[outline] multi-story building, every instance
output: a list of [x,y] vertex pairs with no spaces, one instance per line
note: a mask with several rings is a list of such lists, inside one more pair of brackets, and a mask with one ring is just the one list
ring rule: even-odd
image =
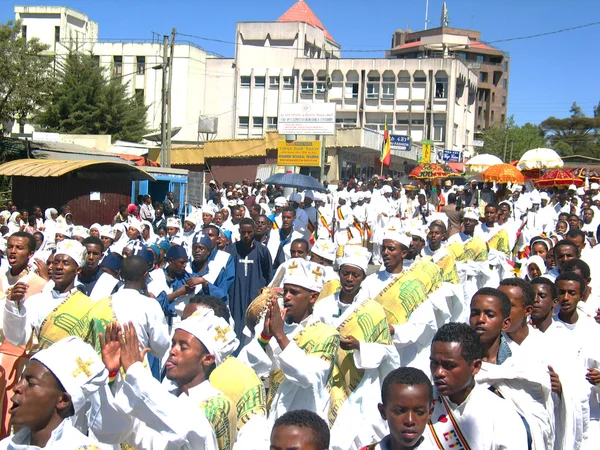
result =
[[[348,172],[359,169],[364,173],[373,174],[381,147],[383,130],[386,124],[391,134],[410,136],[414,147],[410,152],[392,151],[392,171],[406,174],[407,164],[414,165],[418,157],[418,144],[423,140],[432,140],[438,150],[457,150],[469,154],[475,132],[476,100],[478,77],[468,59],[453,57],[398,57],[359,59],[340,58],[341,48],[304,0],[299,0],[277,20],[270,22],[238,22],[236,29],[234,58],[217,57],[192,44],[176,43],[173,76],[172,105],[172,126],[182,128],[172,139],[175,144],[195,144],[198,139],[198,119],[200,115],[218,119],[218,127],[211,136],[200,136],[200,140],[209,139],[248,139],[264,137],[267,132],[276,130],[280,105],[285,103],[332,102],[336,104],[338,135],[326,141],[336,148],[330,151],[328,164]],[[159,130],[161,119],[161,70],[152,70],[162,63],[162,44],[158,42],[104,42],[98,39],[98,26],[83,14],[62,7],[17,7],[14,12],[27,28],[28,37],[36,36],[50,45],[58,58],[75,45],[81,50],[91,51],[101,66],[106,67],[111,77],[128,82],[132,94],[139,95],[149,107],[148,121],[151,128]],[[44,30],[60,26],[59,39],[55,39]]]
[[392,49],[388,51],[386,56],[390,58],[415,59],[426,59],[455,58],[461,60],[471,69],[476,72],[478,78],[476,106],[476,130],[481,131],[489,127],[504,123],[507,116],[509,74],[510,68],[510,59],[507,53],[488,44],[481,42],[481,32],[472,30],[443,26],[416,32],[397,30],[392,37]]

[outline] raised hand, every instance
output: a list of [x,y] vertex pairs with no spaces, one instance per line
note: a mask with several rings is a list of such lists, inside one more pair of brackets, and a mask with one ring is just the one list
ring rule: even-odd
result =
[[151,349],[147,348],[140,350],[140,345],[135,328],[131,321],[123,326],[123,331],[119,332],[120,336],[120,359],[121,365],[126,372],[132,364],[139,362],[143,362],[144,356]]
[[17,282],[13,287],[9,296],[10,300],[16,303],[19,310],[23,301],[25,298],[27,292],[28,286],[26,283],[21,282]]
[[121,346],[120,340],[122,340],[121,330],[120,325],[116,322],[107,325],[105,333],[99,333],[102,359],[105,366],[109,372],[115,372],[119,370],[121,366],[120,360]]

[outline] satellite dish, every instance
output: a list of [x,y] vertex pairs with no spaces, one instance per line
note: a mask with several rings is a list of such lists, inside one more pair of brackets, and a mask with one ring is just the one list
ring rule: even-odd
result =
[[[161,140],[161,133],[159,130],[158,132],[154,132],[143,136],[143,138],[149,141],[154,142],[160,142]],[[182,128],[183,127],[175,127],[171,129],[171,135],[172,137],[176,135]]]

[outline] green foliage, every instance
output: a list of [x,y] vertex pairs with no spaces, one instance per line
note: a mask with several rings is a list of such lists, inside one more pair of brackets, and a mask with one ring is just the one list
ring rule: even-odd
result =
[[[600,117],[589,118],[584,114],[576,109],[572,108],[572,116],[567,118],[562,119],[554,117],[550,117],[542,122],[540,125],[551,145],[562,155],[567,156],[567,153],[561,153],[561,151],[567,152],[569,148],[572,153],[579,155],[597,157],[599,149],[598,144],[598,130],[600,127]],[[560,144],[559,148],[555,147]]]
[[492,154],[498,156],[506,162],[519,159],[526,151],[535,148],[547,146],[543,131],[539,126],[529,123],[522,126],[515,125],[514,117],[510,116],[504,126],[498,125],[490,128],[483,134],[484,146],[480,153]]
[[45,129],[64,133],[79,134],[110,134],[113,140],[123,140],[139,142],[146,132],[146,116],[147,108],[127,93],[128,85],[123,83],[121,78],[107,79],[105,70],[98,65],[91,55],[73,52],[67,55],[64,63],[60,65],[57,86],[48,105],[38,118],[38,123]]
[[[51,70],[53,58],[43,53],[48,49],[47,45],[41,43],[36,39],[31,39],[27,41],[22,37],[20,22],[9,21],[5,24],[0,25],[0,124],[19,122],[36,113],[47,101],[54,85],[54,78]],[[0,138],[5,134],[9,134],[11,130],[3,128]]]

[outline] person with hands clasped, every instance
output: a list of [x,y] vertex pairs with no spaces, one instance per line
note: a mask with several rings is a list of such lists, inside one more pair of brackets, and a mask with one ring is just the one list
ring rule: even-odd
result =
[[335,328],[317,320],[313,314],[313,307],[322,289],[325,270],[320,264],[299,260],[295,268],[289,268],[283,280],[284,292],[282,309],[276,299],[271,299],[268,305],[263,325],[257,325],[256,329],[263,331],[247,345],[239,355],[239,359],[251,366],[259,375],[269,375],[270,387],[267,399],[269,421],[273,422],[287,411],[305,409],[316,413],[326,420],[329,406],[329,394],[326,387],[330,376],[334,360],[339,348],[340,336]]
[[175,384],[175,388],[170,391],[152,376],[142,362],[149,349],[141,349],[134,326],[130,321],[121,328],[117,323],[110,324],[101,338],[102,357],[112,380],[120,370],[126,375],[120,384],[113,386],[114,395],[105,392],[93,403],[90,422],[90,427],[98,439],[108,444],[127,444],[139,448],[231,450],[236,438],[236,408],[229,398],[210,384],[209,377],[212,370],[234,351],[239,343],[233,331],[224,319],[215,316],[213,310],[201,309],[175,326],[170,353],[166,365],[166,377]]

